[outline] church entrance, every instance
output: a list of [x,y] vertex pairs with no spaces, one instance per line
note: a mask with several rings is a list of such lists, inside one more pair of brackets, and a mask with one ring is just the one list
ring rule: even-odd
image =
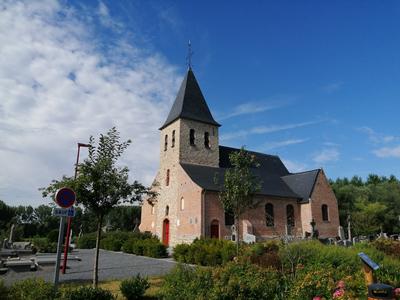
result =
[[169,220],[167,219],[166,218],[163,222],[163,236],[162,241],[164,245],[168,247],[169,245]]
[[211,223],[211,231],[210,229],[211,234],[211,238],[215,238],[219,239],[219,221],[217,220],[213,220]]

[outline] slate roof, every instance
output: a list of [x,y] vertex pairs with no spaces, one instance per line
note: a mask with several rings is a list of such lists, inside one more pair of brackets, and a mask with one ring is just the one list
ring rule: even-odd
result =
[[[254,174],[260,178],[262,182],[260,191],[257,194],[286,198],[293,198],[297,199],[302,203],[307,203],[313,189],[319,170],[315,170],[307,172],[293,174],[288,171],[278,156],[270,155],[248,151],[255,156],[260,166],[252,170]],[[225,172],[227,168],[232,167],[229,163],[229,154],[240,150],[234,148],[219,146],[220,158],[219,167],[213,167],[182,163],[181,165],[185,171],[194,182],[203,188],[210,191],[220,191],[222,186]]]
[[183,118],[198,121],[217,126],[221,125],[215,121],[209,109],[199,86],[193,72],[190,67],[181,85],[178,93],[174,103],[164,124],[160,128],[160,130],[164,128],[179,118]]
[[282,177],[283,181],[290,186],[293,191],[300,195],[302,199],[301,203],[307,203],[310,198],[316,182],[320,169],[310,171],[292,174]]

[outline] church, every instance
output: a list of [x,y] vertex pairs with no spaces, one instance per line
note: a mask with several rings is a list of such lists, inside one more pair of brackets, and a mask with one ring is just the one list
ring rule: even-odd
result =
[[[156,197],[143,202],[140,230],[152,232],[167,246],[174,246],[181,243],[191,243],[195,238],[206,237],[225,239],[232,239],[233,217],[225,211],[219,199],[220,185],[216,185],[216,175],[222,183],[225,170],[230,167],[229,154],[240,149],[219,145],[219,124],[212,116],[192,69],[189,67],[165,123],[160,128],[160,165],[154,181],[153,188],[157,193]],[[321,238],[336,237],[339,224],[339,215],[337,201],[323,170],[319,169],[298,173],[290,173],[278,156],[248,151],[255,157],[259,167],[252,170],[260,179],[261,187],[254,198],[255,207],[248,210],[240,217],[239,240],[258,241],[285,236],[302,237],[308,236],[313,230],[311,222]]]

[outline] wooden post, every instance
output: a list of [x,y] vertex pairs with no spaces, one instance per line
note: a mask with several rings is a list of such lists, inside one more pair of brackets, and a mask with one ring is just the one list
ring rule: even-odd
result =
[[376,280],[374,275],[373,272],[372,268],[371,268],[366,264],[363,261],[363,270],[364,272],[365,280],[367,287],[371,284],[375,283]]

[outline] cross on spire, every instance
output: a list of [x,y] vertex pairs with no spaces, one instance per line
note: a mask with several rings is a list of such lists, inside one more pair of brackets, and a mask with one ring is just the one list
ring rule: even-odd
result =
[[188,68],[191,69],[192,65],[192,57],[194,53],[192,50],[191,42],[189,39],[188,43],[188,47],[187,62]]

